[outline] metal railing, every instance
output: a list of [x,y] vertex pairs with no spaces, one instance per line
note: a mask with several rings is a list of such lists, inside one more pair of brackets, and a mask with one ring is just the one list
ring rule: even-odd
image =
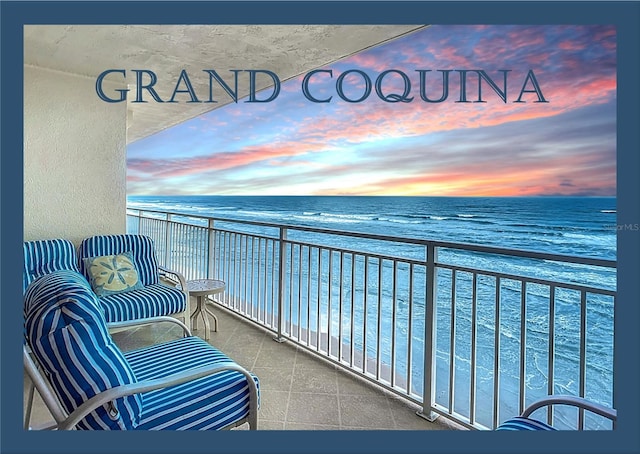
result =
[[[613,406],[613,313],[615,302],[616,261],[455,243],[209,217],[129,208],[127,212],[128,231],[153,237],[161,264],[183,273],[187,279],[210,277],[226,281],[227,289],[216,302],[274,332],[277,339],[291,341],[423,407],[421,415],[429,419],[442,415],[469,428],[495,428],[500,422],[521,412],[531,401],[558,392],[590,398],[604,405]],[[548,410],[546,421],[558,426],[576,424],[580,428],[611,429],[597,417],[578,409],[575,415],[559,410]]]

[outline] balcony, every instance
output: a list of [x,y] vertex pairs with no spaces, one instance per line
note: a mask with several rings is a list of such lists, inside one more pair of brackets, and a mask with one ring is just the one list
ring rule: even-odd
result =
[[[258,375],[265,385],[265,403],[261,411],[262,428],[352,429],[357,428],[404,429],[452,428],[491,429],[542,396],[558,393],[584,396],[610,406],[613,402],[613,314],[615,302],[615,261],[303,227],[205,217],[175,213],[128,209],[128,230],[154,237],[161,264],[181,271],[187,279],[210,277],[226,281],[227,292],[216,296],[216,312],[221,315],[220,333],[214,333],[211,342]],[[553,425],[591,429],[611,429],[608,423],[593,415],[557,409],[545,415]],[[130,334],[123,343],[168,334],[160,332]]]
[[[215,297],[214,308],[220,322],[218,332],[211,333],[211,343],[260,377],[263,392],[259,423],[261,429],[288,430],[398,430],[491,429],[543,395],[558,393],[580,395],[612,407],[613,397],[613,311],[615,303],[615,262],[504,249],[293,226],[213,218],[174,213],[128,209],[128,230],[153,236],[161,264],[181,271],[189,279],[208,277],[225,280],[227,291]],[[181,335],[171,327],[160,325],[115,333],[114,340],[125,350]],[[595,415],[557,409],[546,417],[553,425],[608,430],[612,426]],[[33,425],[45,424],[49,416],[37,400]],[[564,280],[549,280],[569,267]],[[595,286],[575,281],[575,276],[600,284]],[[459,264],[470,256],[477,267]],[[391,243],[396,255],[384,255]],[[534,263],[537,276],[527,275]]]

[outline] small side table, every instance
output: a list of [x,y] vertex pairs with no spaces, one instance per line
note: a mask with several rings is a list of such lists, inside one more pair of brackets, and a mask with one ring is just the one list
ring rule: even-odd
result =
[[190,280],[185,283],[190,296],[195,296],[197,301],[197,307],[191,317],[193,328],[197,330],[197,317],[201,316],[204,322],[205,330],[204,339],[209,341],[210,333],[210,325],[207,315],[211,316],[214,321],[214,331],[217,331],[218,321],[216,315],[206,306],[205,297],[209,295],[213,295],[221,293],[225,291],[226,285],[224,281],[211,279],[200,279],[196,280]]

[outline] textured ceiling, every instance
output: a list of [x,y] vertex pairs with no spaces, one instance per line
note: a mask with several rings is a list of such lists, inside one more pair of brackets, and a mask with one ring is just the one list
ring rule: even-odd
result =
[[[205,102],[209,95],[209,76],[202,70],[213,69],[233,88],[232,69],[273,71],[282,81],[423,27],[418,25],[180,25],[144,26],[140,25],[70,26],[31,25],[24,27],[24,60],[26,64],[97,78],[99,74],[108,69],[123,69],[127,71],[126,81],[119,73],[106,78],[124,84],[133,90],[128,95],[127,138],[129,143],[150,135],[233,101],[225,94],[213,97],[219,103],[186,103],[190,95],[183,93],[176,96],[177,103],[156,103],[144,92],[146,103],[131,102],[135,97],[135,79],[133,69],[152,70],[157,76],[156,91],[162,100],[169,100],[183,69],[187,71],[195,93]],[[248,73],[243,73],[238,79],[239,99],[249,94]],[[258,74],[256,83],[258,90],[273,85],[268,76]],[[108,96],[115,97],[117,93],[112,89]],[[146,73],[142,83],[149,82]]]

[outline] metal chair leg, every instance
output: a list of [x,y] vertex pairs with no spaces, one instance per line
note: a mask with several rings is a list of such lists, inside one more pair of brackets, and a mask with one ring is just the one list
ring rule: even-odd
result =
[[33,406],[33,402],[35,394],[35,386],[32,380],[28,377],[26,378],[29,380],[28,399],[25,410],[24,421],[24,429],[29,431],[30,427],[31,415]]

